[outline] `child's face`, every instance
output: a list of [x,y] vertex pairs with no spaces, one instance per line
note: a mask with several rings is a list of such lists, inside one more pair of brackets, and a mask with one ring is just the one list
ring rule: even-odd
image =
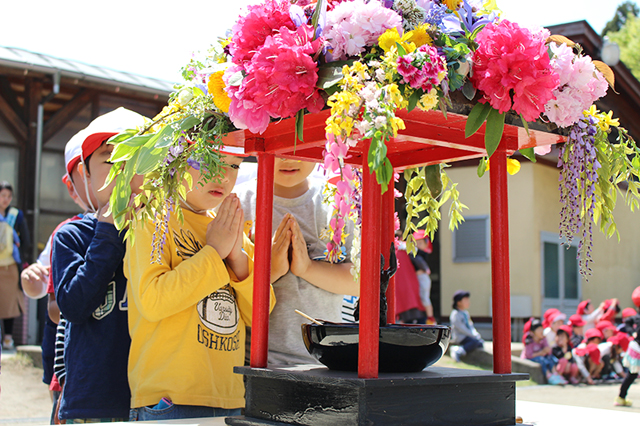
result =
[[541,340],[544,336],[544,332],[543,327],[538,327],[533,331],[533,335],[536,340]]
[[312,172],[316,164],[317,163],[281,158],[276,158],[275,160],[274,181],[275,185],[287,188],[295,187],[303,183]]
[[6,188],[0,191],[0,209],[3,211],[7,209],[11,203],[13,194],[11,190]]
[[583,336],[583,326],[578,326],[580,327],[573,327],[573,332],[574,334],[579,336]]
[[558,320],[552,323],[551,323],[550,327],[553,331],[557,331],[559,328],[559,327],[563,325],[563,320]]
[[588,314],[592,313],[594,309],[591,303],[590,303],[585,307],[584,314]]
[[615,333],[614,329],[609,328],[605,328],[603,331],[603,333],[605,340],[613,336]]
[[115,185],[115,178],[107,187],[103,188],[105,182],[108,176],[112,166],[110,159],[114,146],[110,144],[104,143],[91,155],[88,161],[89,171],[89,183],[96,199],[98,208],[101,208],[107,204],[108,204],[110,196]]
[[458,308],[461,310],[468,310],[470,306],[470,298],[468,297],[463,297],[458,303]]
[[416,240],[416,244],[417,248],[421,250],[426,252],[428,250],[428,246],[426,238],[422,238],[424,239],[420,239]]
[[566,346],[568,342],[568,338],[566,334],[563,332],[556,334],[556,342],[558,346]]
[[221,161],[227,165],[224,168],[224,175],[220,177],[219,181],[215,178],[202,186],[199,182],[200,178],[200,171],[189,167],[187,171],[193,178],[193,186],[192,190],[188,192],[186,201],[191,207],[197,211],[211,210],[218,206],[231,192],[235,184],[239,168],[244,159],[241,157],[226,155],[221,155]]

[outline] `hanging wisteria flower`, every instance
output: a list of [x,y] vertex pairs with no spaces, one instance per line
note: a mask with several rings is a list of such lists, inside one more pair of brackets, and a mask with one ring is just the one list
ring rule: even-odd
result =
[[553,56],[550,63],[559,77],[559,85],[553,92],[555,99],[551,99],[545,106],[545,114],[550,121],[561,127],[566,127],[575,123],[583,116],[582,112],[587,109],[598,99],[606,94],[608,84],[602,75],[595,67],[590,57],[586,56],[578,56],[574,53],[573,49],[565,44],[557,44],[553,42],[549,44]]
[[595,145],[595,136],[599,130],[597,126],[598,120],[593,116],[587,116],[576,123],[572,128],[566,143],[561,147],[558,165],[561,169],[559,186],[561,203],[560,238],[570,244],[575,236],[580,235],[580,240],[578,249],[580,260],[580,271],[583,276],[589,275],[591,271],[592,227],[594,220],[594,208],[596,201],[596,184],[598,180],[598,171],[601,166],[597,159],[597,153]]
[[483,95],[481,102],[488,102],[495,109],[503,113],[512,109],[529,121],[536,120],[543,111],[548,101],[554,98],[552,91],[558,86],[559,78],[551,66],[545,42],[550,34],[545,28],[537,32],[533,32],[507,20],[503,20],[498,24],[487,24],[476,37],[478,47],[473,57],[474,71],[471,80],[476,88],[482,91]]
[[377,0],[372,0],[367,3],[363,0],[356,0],[342,2],[332,10],[327,13],[327,27],[323,34],[329,45],[331,55],[333,60],[345,59],[349,56],[357,55],[363,52],[366,47],[376,44],[378,37],[390,28],[401,28],[402,20],[398,13],[385,7]]

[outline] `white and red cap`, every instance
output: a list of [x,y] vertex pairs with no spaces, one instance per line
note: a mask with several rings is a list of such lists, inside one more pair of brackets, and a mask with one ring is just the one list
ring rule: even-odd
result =
[[65,155],[66,173],[63,177],[63,181],[69,178],[72,170],[80,161],[85,159],[93,153],[105,140],[126,130],[138,128],[144,126],[147,119],[140,114],[122,107],[120,107],[115,110],[100,116],[94,120],[84,129],[79,132],[71,138],[65,147]]

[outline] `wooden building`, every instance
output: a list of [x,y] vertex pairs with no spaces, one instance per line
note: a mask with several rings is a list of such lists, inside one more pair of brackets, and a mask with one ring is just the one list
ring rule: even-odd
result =
[[[122,106],[148,116],[154,116],[165,106],[174,83],[68,60],[61,59],[20,49],[0,46],[0,180],[10,181],[14,188],[14,205],[23,211],[31,231],[34,248],[32,256],[25,260],[31,263],[43,247],[55,226],[61,221],[78,212],[78,208],[69,197],[61,179],[65,169],[64,158],[64,146],[71,137],[98,116]],[[21,337],[16,331],[17,343],[33,342],[38,339],[34,327],[35,310],[31,309],[30,330]]]

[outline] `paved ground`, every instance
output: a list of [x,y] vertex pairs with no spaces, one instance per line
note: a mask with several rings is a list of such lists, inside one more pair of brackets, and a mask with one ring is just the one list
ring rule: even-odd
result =
[[[539,426],[576,424],[587,425],[604,423],[595,421],[598,416],[610,418],[619,416],[620,422],[605,422],[611,424],[640,424],[640,379],[630,389],[629,398],[636,401],[636,406],[628,408],[614,407],[612,403],[618,392],[619,385],[575,386],[527,386],[519,385],[516,392],[517,400],[516,414],[522,417],[525,423]],[[2,360],[0,406],[0,426],[11,425],[22,426],[48,424],[51,406],[51,402],[47,388],[41,381],[42,370],[34,367],[28,359],[15,356],[15,353],[3,353]],[[447,367],[478,368],[464,364],[456,364],[446,355],[437,365]],[[639,421],[629,423],[624,420],[628,417]],[[577,421],[579,415],[585,417],[588,421]],[[560,419],[564,417],[573,419],[569,422]]]

